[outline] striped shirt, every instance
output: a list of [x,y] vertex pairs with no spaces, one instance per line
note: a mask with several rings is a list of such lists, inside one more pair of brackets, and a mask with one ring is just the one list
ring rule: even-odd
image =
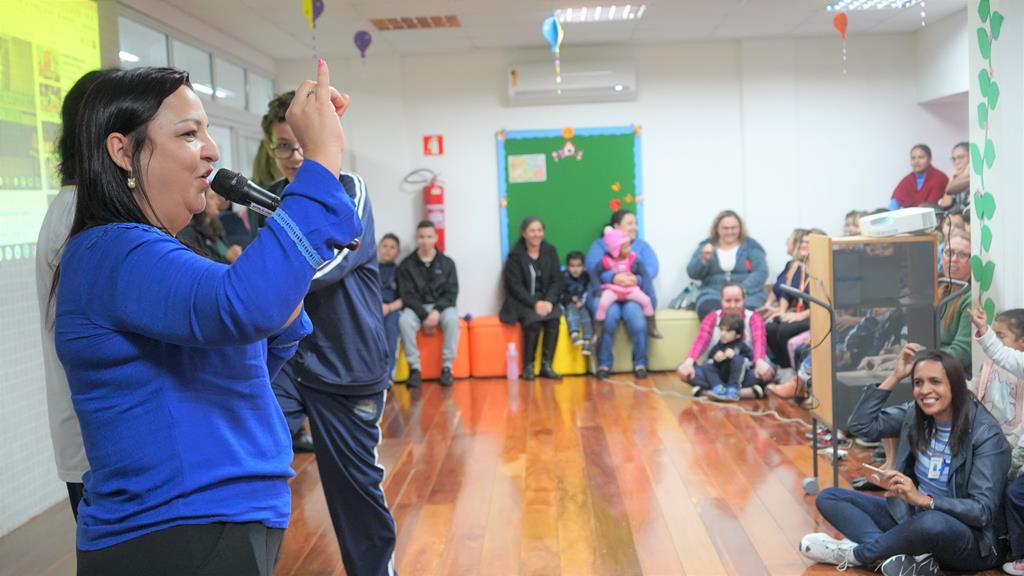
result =
[[915,473],[919,484],[918,488],[920,492],[928,496],[949,496],[948,486],[950,466],[952,455],[948,445],[951,433],[951,425],[937,424],[927,451],[916,451]]

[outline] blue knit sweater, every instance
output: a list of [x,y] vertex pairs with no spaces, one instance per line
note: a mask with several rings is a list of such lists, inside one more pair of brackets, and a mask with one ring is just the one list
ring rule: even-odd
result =
[[96,551],[174,525],[222,522],[260,522],[269,527],[286,528],[290,512],[291,445],[288,428],[268,382],[312,328],[305,314],[285,328],[286,322],[307,291],[316,267],[362,231],[354,206],[334,175],[308,159],[283,197],[280,211],[231,267],[200,258],[168,234],[148,225],[122,223],[93,227],[73,237],[63,254],[56,310],[55,344],[68,378],[91,469],[84,477],[85,495],[79,508],[78,548]]

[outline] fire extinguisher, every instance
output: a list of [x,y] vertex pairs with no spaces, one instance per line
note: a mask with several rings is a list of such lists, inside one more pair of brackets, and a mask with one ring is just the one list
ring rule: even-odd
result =
[[436,228],[438,239],[437,248],[443,252],[445,248],[445,220],[444,197],[444,187],[439,183],[436,175],[423,187],[424,211],[424,219],[433,222]]

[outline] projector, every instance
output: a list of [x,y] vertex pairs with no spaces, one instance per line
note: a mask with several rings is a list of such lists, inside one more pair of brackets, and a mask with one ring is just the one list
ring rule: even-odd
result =
[[934,231],[936,224],[935,209],[924,207],[913,207],[861,217],[859,221],[860,230],[862,235],[872,237],[886,237],[912,233]]

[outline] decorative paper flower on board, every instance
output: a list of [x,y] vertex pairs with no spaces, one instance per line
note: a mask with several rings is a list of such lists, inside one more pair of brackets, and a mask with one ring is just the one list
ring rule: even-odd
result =
[[610,201],[608,205],[610,209],[614,212],[616,212],[622,208],[622,202],[617,196]]

